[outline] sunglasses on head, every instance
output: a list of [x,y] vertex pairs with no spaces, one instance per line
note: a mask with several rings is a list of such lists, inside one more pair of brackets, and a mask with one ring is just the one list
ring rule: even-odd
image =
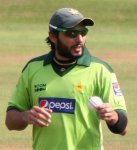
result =
[[70,38],[75,38],[79,35],[83,36],[82,37],[86,35],[87,35],[88,31],[89,30],[85,27],[77,29],[68,29],[60,28],[50,25],[50,27],[56,30],[64,33],[65,35],[66,36]]

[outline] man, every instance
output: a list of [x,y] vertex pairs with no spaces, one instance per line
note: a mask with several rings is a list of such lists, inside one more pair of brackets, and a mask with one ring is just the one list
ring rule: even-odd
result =
[[[6,120],[6,124],[9,130],[24,130],[29,124],[33,124],[33,149],[38,150],[99,150],[103,149],[102,138],[102,134],[100,122],[101,119],[105,121],[111,132],[123,135],[126,133],[127,123],[126,108],[124,98],[119,87],[115,74],[108,64],[95,57],[90,55],[90,54],[85,46],[86,40],[86,35],[88,32],[87,26],[93,26],[94,24],[93,19],[85,18],[76,10],[69,8],[63,8],[56,11],[51,18],[49,25],[49,36],[47,39],[47,43],[51,46],[51,51],[47,54],[33,59],[27,63],[23,70],[19,80],[14,94],[8,106]],[[103,104],[97,107],[96,111],[88,108],[88,101],[91,96],[98,96],[103,100]]]

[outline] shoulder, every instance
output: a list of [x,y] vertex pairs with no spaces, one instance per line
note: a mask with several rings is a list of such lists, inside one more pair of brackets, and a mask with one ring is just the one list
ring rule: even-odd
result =
[[111,66],[106,62],[102,60],[101,59],[91,55],[91,60],[90,58],[91,62],[90,64],[91,68],[93,65],[97,68],[104,68],[110,72],[113,72],[113,70]]
[[77,63],[78,65],[82,65],[87,67],[91,66],[89,67],[91,68],[95,67],[93,68],[97,70],[95,71],[99,71],[102,67],[104,70],[108,70],[109,72],[113,72],[112,68],[111,67],[108,63],[104,61],[99,58],[97,58],[97,57],[92,55],[89,50],[85,47],[84,49],[84,53],[82,57],[78,59]]
[[46,54],[33,58],[27,62],[27,63],[24,67],[22,71],[23,73],[27,67],[32,64],[37,64],[41,62],[43,64],[45,59],[46,59],[48,54]]

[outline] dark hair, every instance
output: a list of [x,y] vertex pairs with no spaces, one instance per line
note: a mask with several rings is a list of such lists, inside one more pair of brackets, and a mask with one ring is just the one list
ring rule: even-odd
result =
[[[55,50],[55,44],[51,41],[49,37],[48,36],[45,40],[46,42],[49,46],[51,50]],[[59,32],[55,30],[51,31],[51,33],[55,35],[57,38],[58,36],[58,34]]]

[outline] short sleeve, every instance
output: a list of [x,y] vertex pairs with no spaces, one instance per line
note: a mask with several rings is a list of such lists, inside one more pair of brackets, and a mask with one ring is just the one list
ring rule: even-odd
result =
[[31,107],[29,95],[29,88],[27,83],[28,77],[27,78],[26,72],[22,72],[22,73],[19,79],[14,92],[10,101],[8,104],[8,107],[14,107],[21,111],[24,111],[30,109]]

